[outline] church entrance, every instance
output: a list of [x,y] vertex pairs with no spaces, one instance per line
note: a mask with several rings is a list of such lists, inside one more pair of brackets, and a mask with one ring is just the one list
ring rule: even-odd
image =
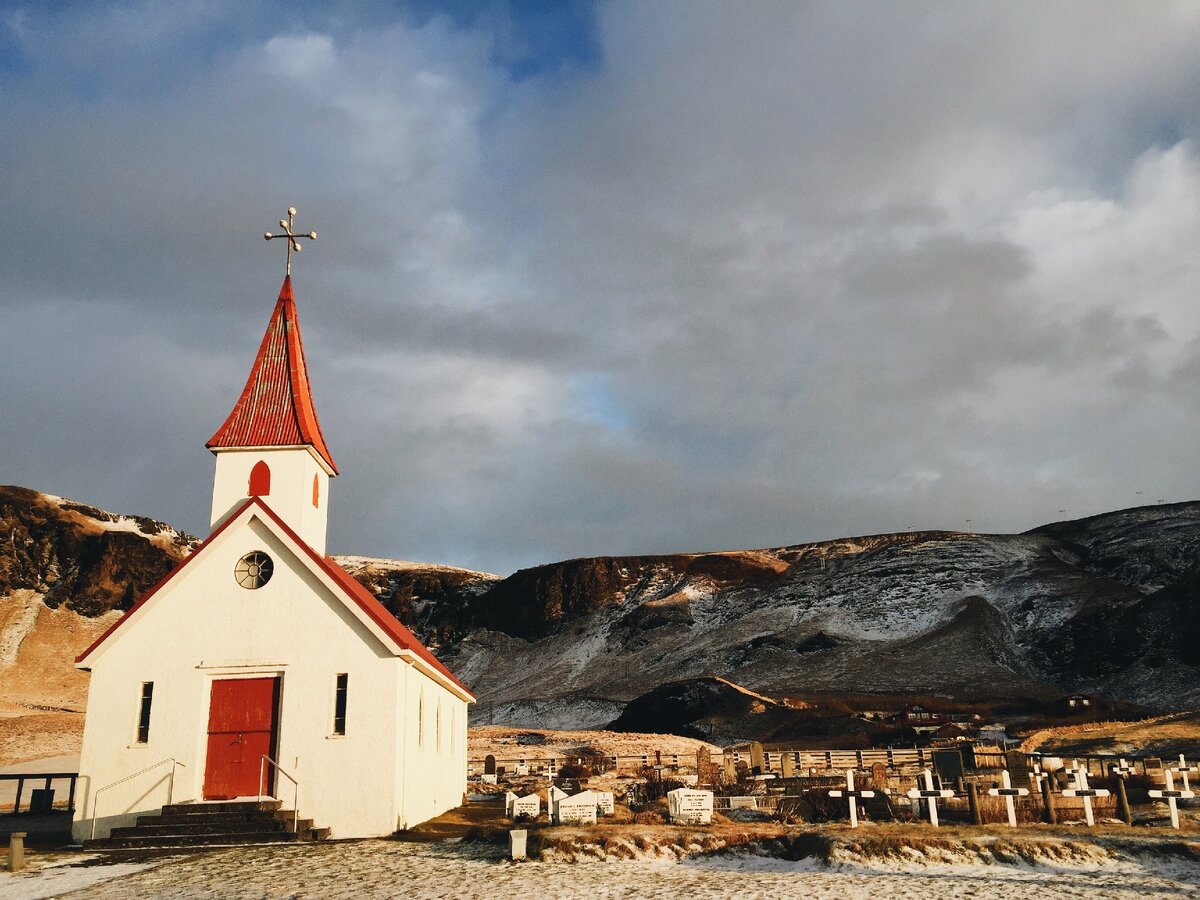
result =
[[274,756],[277,734],[278,705],[280,681],[278,677],[216,680],[212,682],[206,764],[203,794],[205,800],[221,800],[270,794],[273,788],[274,768],[268,765],[263,786],[259,785],[263,755]]

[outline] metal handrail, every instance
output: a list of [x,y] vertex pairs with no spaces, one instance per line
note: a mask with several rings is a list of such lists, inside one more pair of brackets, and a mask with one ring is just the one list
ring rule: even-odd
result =
[[264,753],[260,761],[259,797],[268,796],[264,791],[265,785],[265,773],[267,762],[275,767],[276,771],[282,774],[292,782],[294,787],[293,812],[293,832],[297,832],[298,818],[298,793],[299,783],[297,779],[280,766],[280,764]]
[[186,768],[186,764],[178,761],[174,758],[166,758],[144,769],[102,787],[93,794],[92,803],[91,831],[90,835],[91,839],[95,839],[96,822],[98,815],[98,805],[99,795],[110,788],[114,787],[148,772],[169,762],[173,764],[172,765],[168,788],[167,806],[171,803],[173,796],[173,787],[175,767],[180,766]]

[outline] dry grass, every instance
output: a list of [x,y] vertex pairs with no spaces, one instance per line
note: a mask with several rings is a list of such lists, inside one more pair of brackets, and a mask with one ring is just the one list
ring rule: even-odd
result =
[[598,730],[558,731],[543,729],[523,729],[504,726],[480,726],[470,728],[468,735],[468,756],[472,759],[480,759],[490,754],[500,759],[524,758],[533,760],[597,754],[627,756],[648,754],[652,761],[655,750],[668,754],[678,754],[683,762],[694,765],[698,750],[705,745],[719,758],[720,748],[695,739],[663,734],[627,733]]
[[1108,754],[1173,756],[1179,752],[1194,752],[1200,745],[1200,709],[1129,722],[1094,722],[1046,729],[1031,734],[1021,745],[1021,751],[1069,755]]

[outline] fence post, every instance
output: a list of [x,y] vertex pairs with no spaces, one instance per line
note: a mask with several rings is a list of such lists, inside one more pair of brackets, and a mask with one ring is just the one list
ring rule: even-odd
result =
[[1123,776],[1118,776],[1116,787],[1118,816],[1127,825],[1132,825],[1132,814],[1127,795],[1125,777]]
[[1051,776],[1048,774],[1041,779],[1041,789],[1044,807],[1044,818],[1047,824],[1057,824],[1057,818],[1053,792],[1051,786]]
[[967,795],[972,824],[979,826],[983,825],[981,809],[979,803],[977,791],[977,784],[973,781],[967,782]]

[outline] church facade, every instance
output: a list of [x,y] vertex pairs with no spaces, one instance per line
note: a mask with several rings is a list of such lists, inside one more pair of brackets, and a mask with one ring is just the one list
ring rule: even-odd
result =
[[74,837],[101,837],[169,804],[275,796],[338,837],[378,836],[416,825],[461,803],[467,782],[467,707],[475,698],[413,635],[325,552],[329,484],[338,472],[315,417],[289,273],[244,390],[229,417],[206,446],[216,455],[211,535],[77,659],[76,666],[91,672]]

